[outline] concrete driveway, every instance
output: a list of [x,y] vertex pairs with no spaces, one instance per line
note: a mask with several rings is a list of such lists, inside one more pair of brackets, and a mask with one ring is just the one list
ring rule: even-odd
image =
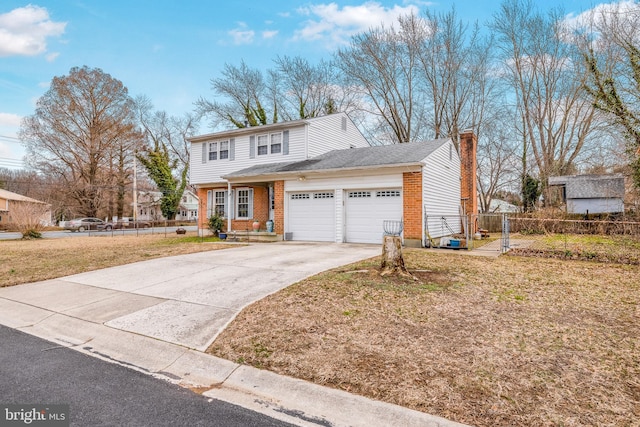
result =
[[111,328],[134,333],[202,351],[207,348],[224,328],[246,306],[289,285],[325,270],[378,255],[381,248],[377,245],[328,244],[312,243],[283,242],[232,247],[228,249],[157,259],[69,276],[58,279],[0,289],[0,306],[3,299],[27,305],[88,322],[102,324]]

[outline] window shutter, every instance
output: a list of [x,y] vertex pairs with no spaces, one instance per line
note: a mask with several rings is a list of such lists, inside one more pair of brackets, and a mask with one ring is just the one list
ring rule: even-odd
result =
[[248,218],[253,218],[253,190],[251,187],[248,192]]
[[213,206],[214,201],[213,200],[214,195],[212,190],[208,190],[207,193],[207,201],[205,218],[209,218],[212,216]]
[[235,160],[235,139],[233,138],[231,138],[229,144],[229,160],[231,161]]
[[234,190],[230,190],[232,191],[228,194],[228,218],[233,219],[235,214]]
[[289,153],[289,132],[290,131],[286,130],[284,131],[283,132],[283,142],[282,140],[283,147],[282,149],[283,155],[288,155]]
[[251,135],[253,136],[250,136],[250,150],[249,157],[251,158],[255,158],[255,136]]
[[225,200],[224,205],[224,216],[225,218],[229,218],[229,211],[230,213],[229,202],[228,191],[224,191],[224,196]]
[[207,147],[208,143],[204,142],[202,144],[202,163],[206,163],[207,161],[208,156]]

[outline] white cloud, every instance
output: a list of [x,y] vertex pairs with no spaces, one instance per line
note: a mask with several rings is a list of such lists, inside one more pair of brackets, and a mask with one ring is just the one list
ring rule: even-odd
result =
[[381,25],[390,25],[397,21],[398,16],[407,15],[413,13],[418,14],[419,10],[415,4],[411,4],[404,7],[397,5],[388,8],[375,1],[369,1],[357,6],[345,6],[341,8],[335,3],[311,5],[297,9],[299,14],[311,17],[304,24],[303,28],[296,32],[296,38],[306,40],[328,40],[331,45],[347,43],[349,37],[357,33],[362,32]]
[[278,31],[276,30],[266,30],[262,32],[262,38],[265,39],[270,39],[274,37],[278,34]]
[[45,58],[48,61],[46,62],[51,62],[55,61],[55,59],[61,54],[58,52],[53,52],[46,55]]
[[15,127],[19,127],[22,117],[18,115],[11,113],[1,113],[0,111],[0,126]]
[[245,44],[249,44],[253,42],[255,35],[255,31],[248,29],[246,23],[240,21],[235,29],[229,31],[228,33],[232,38],[234,44],[238,45]]
[[24,7],[15,9],[7,13],[0,14],[0,57],[17,55],[32,56],[44,53],[47,49],[47,38],[61,35],[65,32],[66,22],[54,22],[50,20],[48,12],[45,8],[29,5]]

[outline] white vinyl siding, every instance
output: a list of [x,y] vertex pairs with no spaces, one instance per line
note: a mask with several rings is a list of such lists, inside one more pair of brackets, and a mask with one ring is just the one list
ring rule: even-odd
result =
[[[451,141],[441,146],[426,159],[423,171],[423,212],[429,219],[428,230],[431,238],[435,238],[450,235],[452,228],[455,233],[461,231],[460,221],[453,218],[447,220],[447,226],[443,226],[441,218],[457,217],[460,213],[461,196],[460,183],[460,162],[458,154]],[[449,155],[451,152],[451,160]]]
[[369,144],[354,124],[344,113],[339,114],[334,114],[311,120],[308,133],[309,137],[308,152],[308,157],[314,157],[335,149],[345,149],[353,147],[367,147]]

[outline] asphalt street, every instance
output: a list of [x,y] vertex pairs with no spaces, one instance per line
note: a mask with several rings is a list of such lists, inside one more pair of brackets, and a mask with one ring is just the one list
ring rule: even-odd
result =
[[120,365],[109,363],[19,331],[0,325],[0,404],[68,404],[70,411],[69,418],[72,426],[262,426],[287,426],[291,425],[261,414],[224,402],[204,397],[189,390]]

